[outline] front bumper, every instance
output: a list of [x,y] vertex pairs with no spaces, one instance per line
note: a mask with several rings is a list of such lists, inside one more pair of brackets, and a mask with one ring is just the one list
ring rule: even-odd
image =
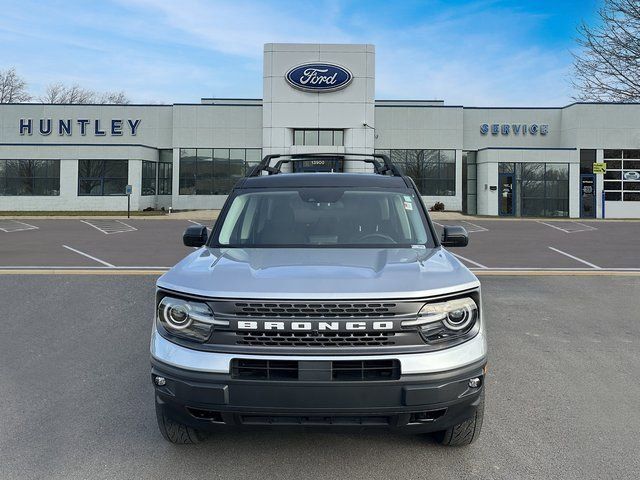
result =
[[[301,356],[272,357],[220,354],[190,350],[172,343],[157,334],[154,329],[152,341],[152,377],[165,377],[166,384],[162,386],[155,385],[156,401],[159,407],[181,422],[202,429],[208,429],[221,424],[244,425],[305,425],[382,426],[420,432],[443,430],[474,415],[484,390],[484,368],[486,364],[486,342],[482,332],[469,342],[446,350],[422,354],[394,355],[401,365],[401,376],[396,380],[356,381],[277,381],[251,380],[232,378],[230,364],[232,358],[312,361],[317,357]],[[316,360],[344,360],[389,359],[390,356],[320,357]],[[480,385],[475,388],[468,387],[471,378],[480,378]]]

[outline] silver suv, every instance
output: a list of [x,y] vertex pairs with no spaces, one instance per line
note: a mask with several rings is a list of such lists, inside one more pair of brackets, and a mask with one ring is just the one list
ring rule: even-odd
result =
[[[211,233],[203,226],[189,227],[184,235],[185,246],[200,247],[157,280],[156,311],[151,341],[151,360],[157,418],[161,434],[172,443],[195,443],[220,425],[275,425],[383,427],[411,432],[433,432],[443,445],[467,445],[477,438],[482,427],[487,346],[479,280],[444,247],[463,247],[469,240],[463,227],[446,227],[440,240],[413,181],[400,173],[387,156],[347,155],[348,160],[373,164],[374,173],[282,173],[282,166],[299,161],[321,165],[321,155],[268,156],[234,187]],[[331,156],[335,165],[346,157]]]

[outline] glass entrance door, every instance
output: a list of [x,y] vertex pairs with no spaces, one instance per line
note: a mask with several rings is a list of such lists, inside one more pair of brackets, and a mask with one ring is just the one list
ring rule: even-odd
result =
[[513,216],[515,212],[514,205],[514,173],[500,173],[499,176],[498,195],[499,209],[499,215],[504,216]]
[[580,218],[596,218],[595,174],[580,174],[580,180],[581,189],[580,192]]

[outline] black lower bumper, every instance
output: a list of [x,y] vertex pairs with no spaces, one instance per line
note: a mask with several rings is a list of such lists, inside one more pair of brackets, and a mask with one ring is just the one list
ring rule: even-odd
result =
[[[230,375],[195,372],[180,369],[152,360],[152,379],[158,376],[165,378],[165,386],[155,386],[157,405],[176,420],[199,429],[210,429],[220,425],[280,425],[377,426],[418,432],[439,431],[461,422],[474,415],[484,388],[484,361],[473,365],[443,373],[401,376],[398,380],[372,381],[274,381],[233,379]],[[468,384],[471,378],[480,378],[480,385],[472,389]]]

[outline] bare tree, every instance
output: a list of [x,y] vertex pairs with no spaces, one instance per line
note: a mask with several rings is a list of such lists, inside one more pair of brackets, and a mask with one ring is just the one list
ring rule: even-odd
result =
[[604,4],[598,11],[600,21],[598,25],[592,27],[583,22],[578,28],[579,37],[577,41],[582,50],[574,55],[574,76],[572,83],[578,93],[574,98],[578,100],[603,101],[640,101],[640,0],[604,0]]
[[33,98],[29,94],[26,89],[27,84],[22,78],[17,75],[15,68],[12,67],[6,70],[0,70],[0,103],[14,103],[27,102]]
[[92,90],[83,88],[76,84],[67,86],[60,82],[50,84],[47,88],[45,94],[38,99],[43,103],[64,104],[129,104],[130,100],[123,91],[98,93]]
[[124,91],[113,91],[111,92],[106,92],[101,94],[98,103],[105,104],[129,104],[132,102],[125,93]]

